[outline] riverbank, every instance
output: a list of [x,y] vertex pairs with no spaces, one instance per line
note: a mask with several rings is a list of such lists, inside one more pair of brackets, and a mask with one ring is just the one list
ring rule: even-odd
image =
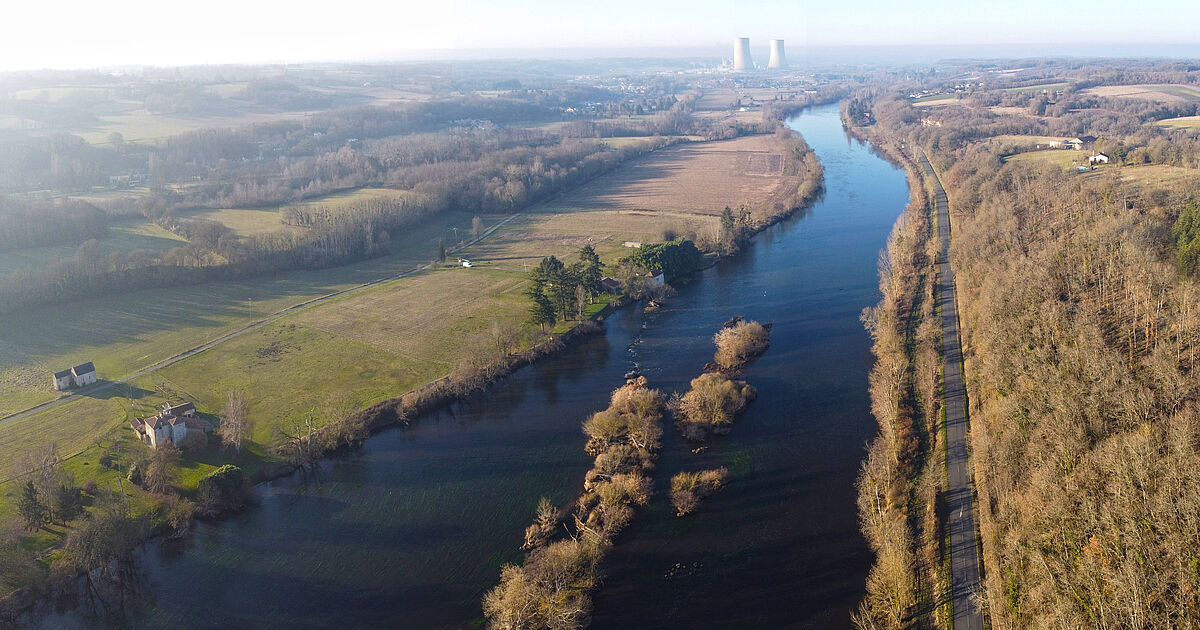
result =
[[[368,417],[368,424],[378,430],[394,425],[404,418],[412,418],[419,413],[434,413],[440,408],[461,398],[462,393],[449,378],[432,382],[420,389],[401,397],[380,403],[359,412],[359,418]],[[559,349],[550,348],[548,339],[545,353],[533,353],[526,357],[514,357],[507,368],[507,374],[553,354],[560,354]],[[258,479],[277,478],[295,469],[279,465],[272,470],[261,473]],[[783,218],[781,214],[770,223],[758,226],[756,232],[760,232]],[[593,333],[585,334],[582,330],[572,339],[581,341]],[[496,382],[501,376],[497,373],[495,377],[483,384]],[[808,196],[809,203],[818,196],[810,192]],[[473,376],[465,380],[471,381],[477,379]],[[792,213],[801,208],[791,208]],[[725,260],[739,260],[735,258]]]
[[909,204],[897,220],[886,248],[888,265],[880,267],[881,300],[865,320],[874,340],[875,365],[870,379],[873,410],[880,429],[871,445],[857,486],[863,533],[876,553],[875,569],[868,579],[867,595],[858,609],[859,620],[882,627],[898,628],[920,617],[941,628],[952,623],[953,609],[947,604],[951,585],[947,534],[939,519],[947,487],[944,413],[940,396],[941,383],[940,338],[934,290],[937,283],[936,253],[940,240],[932,226],[931,188],[921,173],[917,157],[904,142],[877,126],[861,127],[847,125],[854,136],[872,145],[905,170],[911,193]]

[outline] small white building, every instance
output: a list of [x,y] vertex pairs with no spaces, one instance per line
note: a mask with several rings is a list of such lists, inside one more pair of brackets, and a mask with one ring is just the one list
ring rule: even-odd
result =
[[89,361],[69,369],[53,373],[53,378],[55,389],[61,391],[73,387],[81,387],[87,385],[93,384],[97,382],[97,375],[93,363]]
[[212,424],[197,416],[194,404],[189,403],[173,406],[165,402],[157,415],[146,418],[134,418],[131,422],[131,427],[139,437],[153,448],[157,448],[166,441],[170,441],[177,445],[185,439],[189,432],[211,433],[213,428]]
[[67,389],[72,386],[73,380],[71,370],[68,369],[57,372],[53,372],[53,376],[55,389],[61,391]]
[[1089,164],[1093,165],[1098,164],[1105,164],[1109,163],[1109,155],[1099,152],[1089,156]]
[[628,248],[639,248],[643,247],[641,242],[628,241],[624,241],[624,246]]

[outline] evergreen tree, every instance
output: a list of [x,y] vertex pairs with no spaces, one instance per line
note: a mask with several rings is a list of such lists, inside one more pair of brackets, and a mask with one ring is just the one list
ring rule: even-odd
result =
[[579,266],[576,275],[580,284],[587,293],[589,300],[600,294],[603,290],[601,283],[603,264],[593,248],[589,245],[583,247],[579,253]]
[[557,313],[553,303],[545,294],[540,283],[535,283],[528,293],[533,302],[529,310],[530,322],[540,326],[543,332],[546,332],[548,326],[553,326],[557,321]]
[[30,531],[36,530],[46,523],[49,514],[48,509],[39,494],[32,480],[28,480],[23,489],[21,496],[18,501],[18,510],[26,528]]
[[444,239],[439,239],[438,243],[437,256],[437,260],[440,262],[444,262],[447,257]]

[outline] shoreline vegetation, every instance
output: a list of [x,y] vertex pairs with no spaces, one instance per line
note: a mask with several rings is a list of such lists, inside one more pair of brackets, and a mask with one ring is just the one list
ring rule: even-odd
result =
[[904,168],[912,198],[895,223],[879,261],[880,303],[865,310],[862,319],[873,341],[872,351],[876,359],[868,378],[872,410],[880,431],[870,443],[857,480],[859,514],[862,531],[876,558],[867,578],[866,595],[852,619],[859,628],[906,628],[918,606],[942,624],[949,622],[949,582],[948,552],[942,538],[938,515],[946,482],[940,398],[940,334],[934,304],[936,233],[932,228],[929,191],[908,148],[876,127],[858,127],[851,124],[846,104],[842,119],[854,137],[869,142],[892,162]]
[[[587,626],[591,614],[591,593],[600,585],[600,564],[617,536],[631,522],[635,507],[647,505],[653,492],[651,477],[661,446],[663,416],[669,411],[676,415],[676,426],[711,425],[713,433],[728,433],[728,427],[753,396],[753,388],[740,381],[732,381],[726,373],[737,374],[768,349],[770,326],[734,317],[715,335],[717,370],[695,378],[691,392],[668,402],[661,392],[650,388],[644,376],[632,376],[612,394],[608,408],[593,414],[581,425],[587,438],[585,451],[594,458],[594,466],[585,474],[583,491],[574,508],[559,509],[543,496],[536,507],[535,522],[526,528],[522,548],[528,551],[523,565],[507,564],[502,567],[500,583],[483,597],[483,608],[489,629],[506,630],[545,628],[572,630]],[[723,488],[730,474],[726,467],[694,472],[681,472],[672,477],[670,499],[678,517],[695,511],[704,497]]]
[[[356,411],[343,410],[336,418],[317,427],[311,414],[294,422],[275,446],[275,462],[266,461],[250,472],[222,470],[221,478],[244,477],[243,488],[314,466],[324,457],[358,445],[375,431],[390,425],[405,425],[414,418],[478,391],[538,359],[563,350],[578,338],[603,332],[602,320],[611,310],[634,302],[626,295],[611,300],[603,309],[560,333],[551,335],[525,350],[513,352],[510,346],[499,347],[497,358],[475,366],[460,366],[449,374],[399,396]],[[186,493],[171,492],[175,459],[164,459],[159,465],[163,493],[157,501],[143,498],[121,518],[141,524],[112,549],[115,555],[93,558],[106,566],[128,555],[135,546],[156,535],[185,536],[191,520],[200,514],[209,519],[239,508],[245,501],[231,500],[219,506],[197,506]],[[823,190],[823,168],[803,139],[776,120],[776,135],[784,140],[791,154],[788,159],[804,169],[804,178],[786,202],[764,210],[763,218],[748,222],[749,212],[745,210],[731,222],[723,221],[723,239],[713,257],[679,273],[693,273],[718,263],[723,255],[733,255],[747,239],[811,204]],[[94,575],[96,564],[79,563],[65,573],[61,567],[46,574],[24,544],[16,540],[0,543],[0,556],[22,585],[0,599],[0,612],[14,616],[74,575]],[[38,553],[38,558],[61,558],[61,549],[54,548]],[[104,489],[89,497],[89,504],[100,505]],[[118,492],[124,497],[125,489],[108,489],[109,505]],[[69,547],[72,532],[68,528],[62,544]],[[122,465],[119,451],[113,467]],[[635,297],[644,297],[633,285]],[[126,476],[127,470],[121,470],[117,478]]]
[[661,444],[662,420],[666,407],[662,393],[648,387],[645,377],[634,377],[612,393],[609,408],[593,414],[582,425],[588,440],[584,450],[595,458],[593,468],[586,473],[583,490],[569,519],[543,498],[537,509],[537,521],[526,530],[524,548],[530,550],[522,566],[508,564],[502,568],[500,583],[483,597],[483,608],[490,629],[507,630],[530,628],[578,629],[587,625],[591,610],[591,592],[599,584],[599,564],[617,536],[631,520],[635,506],[645,506],[653,490],[650,478]]

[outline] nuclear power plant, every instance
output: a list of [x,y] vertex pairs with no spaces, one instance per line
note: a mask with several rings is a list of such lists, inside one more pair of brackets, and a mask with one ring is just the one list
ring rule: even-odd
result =
[[768,69],[779,69],[787,67],[787,63],[784,48],[784,39],[772,39],[770,42],[770,54],[768,64]]
[[750,50],[750,37],[738,37],[734,39],[734,48],[733,71],[741,71],[752,70],[754,67]]

